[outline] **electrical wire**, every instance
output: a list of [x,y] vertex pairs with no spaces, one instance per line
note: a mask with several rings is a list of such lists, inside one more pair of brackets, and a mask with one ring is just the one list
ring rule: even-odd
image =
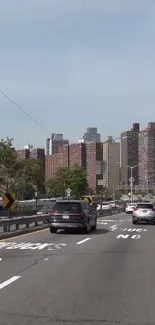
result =
[[36,124],[44,130],[49,133],[50,133],[51,136],[52,132],[50,131],[45,127],[41,124],[34,118],[21,107],[13,100],[3,91],[0,89],[0,93],[7,99],[19,110],[24,114]]

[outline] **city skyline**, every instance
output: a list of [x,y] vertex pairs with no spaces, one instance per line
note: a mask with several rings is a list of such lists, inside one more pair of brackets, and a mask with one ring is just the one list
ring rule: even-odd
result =
[[[109,133],[116,136],[131,125],[133,120],[139,120],[143,126],[148,116],[153,120],[155,96],[154,90],[155,76],[155,67],[154,63],[155,51],[154,37],[155,19],[155,2],[151,0],[149,2],[138,0],[122,1],[110,0],[112,1],[96,0],[75,1],[69,0],[64,1],[58,0],[39,2],[34,0],[22,2],[17,0],[1,3],[1,16],[0,26],[3,33],[1,40],[0,80],[1,88],[6,94],[29,114],[51,132],[62,132],[66,138],[73,142],[76,137],[83,133],[87,120],[87,125],[97,125],[104,139]],[[44,147],[45,143],[44,139],[51,136],[13,106],[1,93],[0,96],[1,118],[3,122],[1,126],[1,137],[15,137],[15,146],[20,149],[26,143],[33,142],[35,147],[39,146]]]
[[56,176],[59,169],[62,168],[71,168],[76,165],[80,166],[86,170],[86,175],[89,186],[94,194],[101,190],[101,187],[107,188],[111,192],[115,186],[130,186],[131,180],[133,185],[144,187],[148,190],[151,185],[155,183],[155,122],[148,122],[144,130],[140,128],[140,124],[136,122],[131,127],[131,128],[121,133],[119,137],[115,138],[110,135],[105,142],[100,141],[101,137],[98,131],[97,127],[88,127],[82,138],[75,143],[71,143],[67,140],[63,138],[63,134],[52,134],[51,139],[47,139],[46,155],[45,153],[45,149],[34,149],[32,145],[25,146],[23,150],[17,150],[18,156],[21,159],[25,159],[33,157],[43,161],[45,173],[45,179],[48,180]]

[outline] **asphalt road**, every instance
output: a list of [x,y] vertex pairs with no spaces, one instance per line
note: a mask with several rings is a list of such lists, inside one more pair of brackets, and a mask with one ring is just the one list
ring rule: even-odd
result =
[[123,214],[99,219],[97,231],[88,235],[78,234],[68,234],[63,232],[51,235],[48,230],[2,241],[0,241],[0,324],[15,325],[47,325],[51,324],[62,325],[76,324],[80,325],[91,324],[96,325],[100,324],[111,325],[121,324],[126,325],[155,325],[155,319],[155,226],[137,225],[132,225],[130,216]]

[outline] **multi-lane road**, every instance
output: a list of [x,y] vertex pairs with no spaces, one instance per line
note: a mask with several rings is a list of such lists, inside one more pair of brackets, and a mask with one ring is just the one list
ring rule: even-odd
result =
[[67,234],[63,232],[51,235],[48,230],[2,241],[0,241],[0,324],[23,325],[76,324],[80,325],[87,324],[91,325],[106,324],[114,325],[118,324],[149,325],[155,325],[155,226],[137,225],[133,227],[130,216],[124,214],[98,219],[98,230],[88,235],[78,234]]

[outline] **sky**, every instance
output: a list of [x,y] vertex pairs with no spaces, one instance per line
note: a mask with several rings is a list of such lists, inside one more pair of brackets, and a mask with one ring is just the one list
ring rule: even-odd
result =
[[121,132],[131,128],[133,122],[140,122],[143,129],[151,121],[155,120],[154,108],[155,104],[155,0],[28,0],[24,1],[18,0],[1,0],[0,13],[0,90],[5,93],[23,109],[41,124],[45,129],[37,125],[14,106],[5,96],[0,93],[0,109],[1,119],[0,134],[1,138],[9,137],[14,138],[16,147],[21,149],[26,144],[30,143],[38,147],[45,147],[46,138],[53,132],[58,133],[63,133],[65,138],[73,142],[84,134],[88,126],[96,126],[103,139],[110,135],[118,137]]

